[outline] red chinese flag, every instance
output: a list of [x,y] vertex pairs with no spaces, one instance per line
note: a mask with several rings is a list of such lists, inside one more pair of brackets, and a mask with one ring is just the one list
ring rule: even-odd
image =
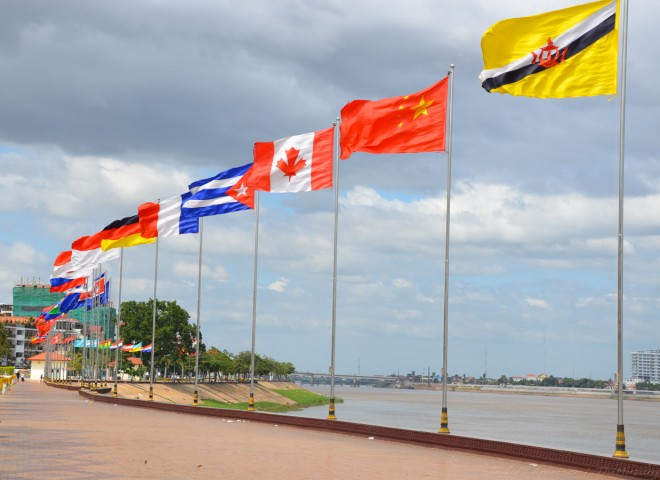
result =
[[341,111],[342,122],[340,126],[340,134],[341,159],[347,159],[353,152],[364,152],[376,154],[391,153],[441,152],[446,150],[446,112],[448,89],[448,79],[446,76],[443,80],[424,90],[413,94],[373,101],[365,100],[355,100],[347,104]]

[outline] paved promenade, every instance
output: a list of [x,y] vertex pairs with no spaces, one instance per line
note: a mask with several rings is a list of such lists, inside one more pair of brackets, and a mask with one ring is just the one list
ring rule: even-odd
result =
[[123,406],[86,400],[75,392],[48,387],[35,381],[17,383],[0,400],[0,480],[48,478],[53,479],[320,479],[509,479],[513,478],[606,479],[614,477],[557,467],[438,448],[423,447],[356,436],[314,431],[255,422],[237,421]]

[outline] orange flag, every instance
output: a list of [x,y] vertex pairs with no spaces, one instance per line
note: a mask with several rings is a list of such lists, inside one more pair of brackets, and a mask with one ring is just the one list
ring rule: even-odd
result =
[[386,153],[411,153],[445,151],[446,127],[446,112],[448,89],[448,76],[425,90],[413,94],[374,101],[362,100],[355,100],[347,104],[341,111],[340,139],[341,159],[347,159],[353,152],[364,152],[377,154]]

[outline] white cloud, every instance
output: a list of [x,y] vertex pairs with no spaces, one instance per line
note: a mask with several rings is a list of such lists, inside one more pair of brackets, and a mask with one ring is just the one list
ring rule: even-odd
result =
[[279,278],[279,279],[273,282],[267,286],[267,289],[273,291],[280,293],[284,292],[289,282],[289,280],[285,278]]
[[551,308],[551,305],[546,301],[541,299],[529,297],[528,298],[527,296],[526,301],[529,306],[546,310]]
[[413,283],[408,280],[400,278],[392,279],[392,283],[396,288],[405,289],[413,288]]

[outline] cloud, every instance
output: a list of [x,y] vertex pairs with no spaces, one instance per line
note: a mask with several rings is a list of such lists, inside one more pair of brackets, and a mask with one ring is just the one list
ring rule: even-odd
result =
[[526,298],[526,303],[530,306],[546,310],[551,308],[551,305],[546,301],[541,299],[529,297]]
[[404,289],[408,289],[413,288],[413,284],[409,280],[398,278],[392,280],[392,284],[397,288]]
[[267,289],[273,291],[280,293],[284,292],[289,282],[289,280],[285,278],[279,278],[279,279],[273,282],[267,286]]

